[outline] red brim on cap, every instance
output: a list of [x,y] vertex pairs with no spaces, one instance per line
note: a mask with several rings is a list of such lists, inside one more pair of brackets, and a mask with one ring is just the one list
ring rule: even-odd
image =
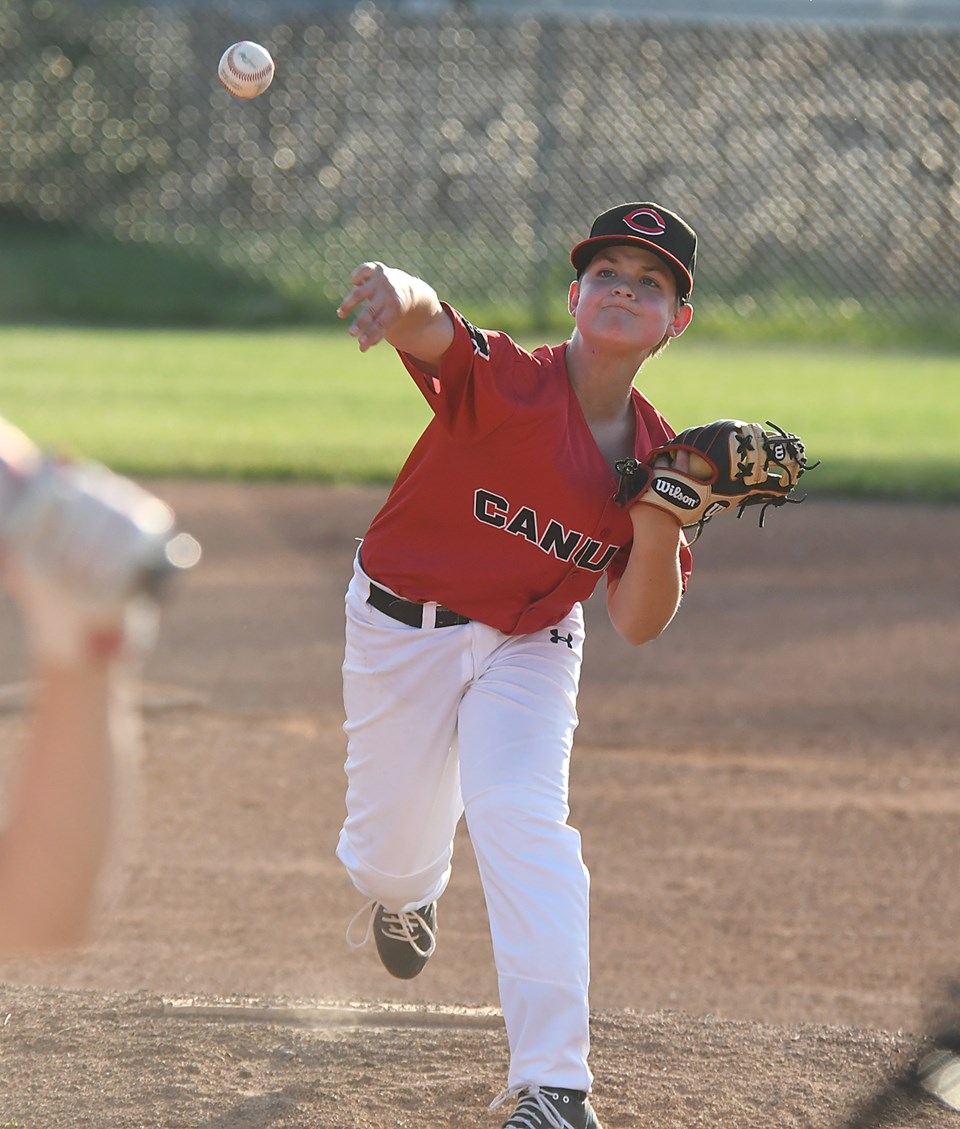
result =
[[681,261],[658,245],[644,238],[622,235],[615,236],[599,236],[582,241],[573,248],[570,256],[571,262],[578,274],[584,270],[594,255],[601,247],[622,244],[638,244],[646,247],[655,253],[669,265],[675,276],[678,286],[678,297],[686,298],[693,290],[693,277]]

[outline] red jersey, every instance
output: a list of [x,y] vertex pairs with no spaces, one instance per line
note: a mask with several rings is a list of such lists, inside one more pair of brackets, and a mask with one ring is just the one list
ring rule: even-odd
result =
[[[374,579],[412,602],[434,601],[507,634],[527,634],[552,626],[593,593],[603,573],[621,576],[632,544],[633,526],[627,511],[613,501],[618,481],[596,445],[568,376],[565,360],[566,343],[527,352],[504,333],[476,329],[444,303],[454,323],[454,337],[435,377],[422,371],[411,356],[399,355],[434,412],[362,542],[363,569]],[[675,434],[660,414],[635,388],[631,395],[636,418],[635,456],[640,459]],[[692,565],[690,550],[683,543],[680,550],[684,587]]]

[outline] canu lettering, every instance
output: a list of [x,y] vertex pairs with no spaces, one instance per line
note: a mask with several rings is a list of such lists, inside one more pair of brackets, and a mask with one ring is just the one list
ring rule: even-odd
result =
[[477,520],[512,535],[522,537],[545,553],[561,561],[569,562],[586,571],[601,572],[606,568],[620,547],[616,544],[598,541],[581,531],[567,529],[555,518],[545,517],[529,506],[512,507],[508,500],[488,490],[479,489],[475,492],[474,515]]

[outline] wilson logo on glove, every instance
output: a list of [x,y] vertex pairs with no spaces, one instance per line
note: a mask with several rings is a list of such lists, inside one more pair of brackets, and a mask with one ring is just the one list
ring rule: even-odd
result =
[[701,503],[701,498],[695,491],[674,480],[663,478],[656,478],[653,482],[653,489],[668,501],[681,508],[692,511],[698,508]]

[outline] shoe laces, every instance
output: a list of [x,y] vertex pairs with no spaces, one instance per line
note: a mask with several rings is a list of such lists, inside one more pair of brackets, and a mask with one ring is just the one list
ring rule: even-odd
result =
[[556,1107],[544,1096],[552,1092],[548,1089],[532,1084],[521,1083],[503,1090],[488,1106],[492,1110],[514,1097],[519,1097],[515,1111],[504,1125],[502,1129],[542,1129],[545,1125],[553,1129],[573,1129],[570,1123],[562,1117]]
[[[434,933],[422,915],[417,910],[389,911],[384,908],[381,917],[381,933],[391,940],[407,942],[421,957],[428,958],[433,954],[436,948],[436,939]],[[382,907],[377,901],[372,900],[362,906],[353,917],[347,927],[345,940],[350,947],[359,948],[368,943],[371,937],[377,913]],[[367,915],[365,932],[359,941],[354,938],[357,924],[365,914]]]
[[[373,923],[379,904],[374,900],[370,900],[362,905],[349,922],[345,934],[346,943],[352,948],[361,948],[368,943],[372,935]],[[367,917],[365,929],[362,939],[356,940],[354,936],[358,922],[363,918],[365,913]]]
[[434,933],[422,915],[415,910],[391,912],[384,909],[381,915],[381,933],[392,940],[407,942],[422,958],[429,958],[436,949],[436,941]]

